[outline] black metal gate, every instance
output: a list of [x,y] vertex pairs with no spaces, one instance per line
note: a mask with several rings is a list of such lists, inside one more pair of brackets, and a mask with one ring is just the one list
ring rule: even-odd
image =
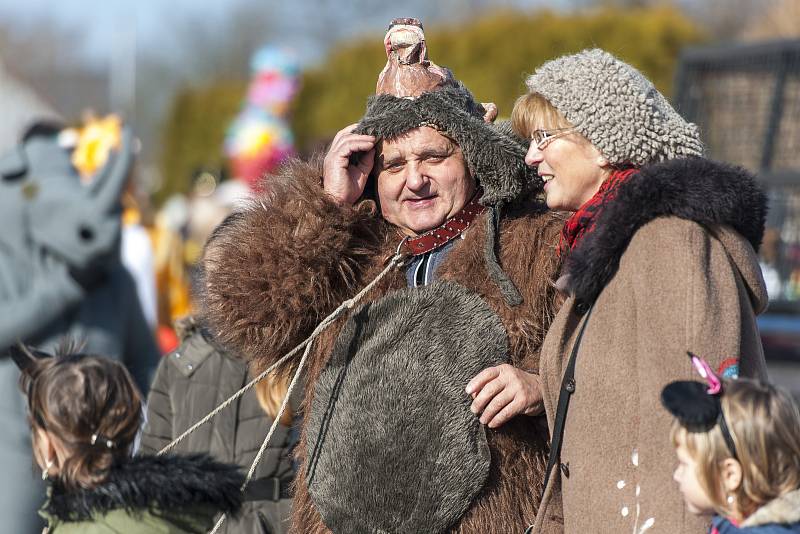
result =
[[785,40],[753,45],[739,45],[688,49],[681,57],[676,79],[675,104],[682,115],[699,126],[710,157],[739,164],[757,173],[768,187],[770,198],[770,212],[761,253],[762,266],[770,295],[772,311],[800,313],[800,40]]
[[770,298],[768,313],[759,317],[759,325],[772,380],[790,388],[800,400],[800,40],[785,40],[751,45],[732,45],[687,49],[681,57],[676,77],[675,106],[682,115],[699,126],[709,157],[738,164],[756,173],[767,187],[770,205],[765,236],[760,252],[760,261]]

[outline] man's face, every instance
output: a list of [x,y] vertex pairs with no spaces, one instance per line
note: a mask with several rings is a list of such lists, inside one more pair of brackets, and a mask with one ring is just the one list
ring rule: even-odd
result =
[[472,197],[476,189],[475,182],[469,174],[461,149],[451,140],[429,127],[418,127],[395,139],[383,141],[382,152],[376,163],[379,167],[377,190],[383,218],[398,227],[407,235],[418,235],[438,226],[461,210]]

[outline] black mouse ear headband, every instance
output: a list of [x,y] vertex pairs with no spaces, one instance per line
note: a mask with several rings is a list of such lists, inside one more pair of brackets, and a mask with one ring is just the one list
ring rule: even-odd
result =
[[686,352],[698,373],[705,380],[705,384],[698,381],[674,381],[663,388],[661,395],[662,405],[685,427],[690,431],[699,432],[709,432],[715,425],[719,425],[724,440],[734,458],[738,459],[733,438],[725,419],[719,398],[724,394],[723,383],[719,376],[713,371],[706,361],[690,352]]
[[29,373],[34,363],[41,359],[51,357],[52,355],[27,346],[21,343],[19,343],[8,347],[8,353],[21,372],[25,373]]

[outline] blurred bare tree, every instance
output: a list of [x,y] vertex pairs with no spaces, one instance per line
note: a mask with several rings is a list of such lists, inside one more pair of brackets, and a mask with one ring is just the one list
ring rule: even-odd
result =
[[745,40],[758,40],[788,38],[800,38],[800,0],[775,0],[745,27],[741,35]]
[[0,23],[0,58],[9,73],[34,88],[38,94],[68,120],[76,120],[84,107],[92,105],[100,112],[106,112],[108,106],[107,77],[104,73],[87,64],[79,54],[85,36],[77,29],[66,28],[48,19],[37,24],[35,28],[27,24]]
[[82,33],[76,29],[67,28],[56,24],[51,20],[45,20],[33,27],[29,24],[13,24],[9,21],[0,24],[0,47],[5,64],[14,71],[22,75],[38,72],[45,69],[64,68],[75,68],[81,66],[81,57],[75,52],[81,48],[83,37]]
[[683,0],[679,2],[687,13],[698,21],[706,30],[712,39],[718,41],[732,41],[740,38],[745,29],[764,13],[776,1],[772,0]]

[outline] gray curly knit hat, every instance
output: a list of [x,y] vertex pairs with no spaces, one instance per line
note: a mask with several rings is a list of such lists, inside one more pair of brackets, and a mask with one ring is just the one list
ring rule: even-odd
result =
[[530,91],[541,94],[568,120],[614,165],[629,164],[637,166],[677,158],[703,155],[703,147],[697,126],[684,120],[646,78],[636,69],[601,49],[592,49],[546,62],[525,82]]

